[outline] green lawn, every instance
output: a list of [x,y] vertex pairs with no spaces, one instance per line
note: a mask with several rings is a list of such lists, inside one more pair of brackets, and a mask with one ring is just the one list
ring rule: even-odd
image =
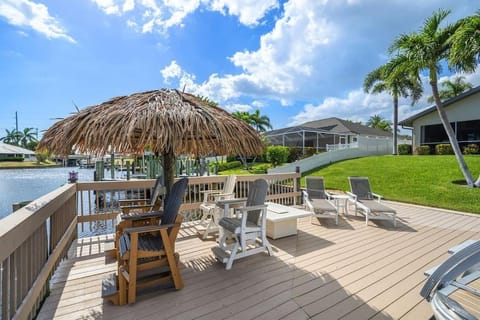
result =
[[45,163],[46,162],[39,163],[35,161],[25,161],[21,162],[15,161],[0,161],[0,169],[5,168],[5,169],[24,168],[29,168],[46,167],[53,166],[57,165],[53,162],[49,162]]
[[[305,175],[324,176],[326,189],[343,190],[349,190],[348,176],[369,176],[372,191],[383,195],[385,199],[462,211],[476,213],[480,213],[480,188],[470,188],[453,182],[464,179],[454,156],[380,156],[361,158],[339,162],[305,173]],[[464,156],[467,164],[475,180],[480,175],[480,156]],[[305,178],[302,178],[302,186],[305,186]]]

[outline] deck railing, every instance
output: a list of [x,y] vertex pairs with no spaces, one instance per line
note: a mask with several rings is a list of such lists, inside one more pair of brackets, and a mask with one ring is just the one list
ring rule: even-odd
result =
[[[119,209],[118,201],[123,199],[146,196],[152,188],[155,180],[137,180],[129,181],[87,182],[65,185],[27,205],[1,220],[0,227],[0,260],[1,264],[0,277],[0,319],[33,319],[42,302],[49,293],[49,281],[59,263],[65,258],[72,241],[77,237],[108,233],[113,231]],[[289,205],[297,204],[301,195],[299,181],[301,173],[289,173],[285,174],[271,174],[238,176],[235,189],[236,197],[247,197],[249,182],[259,178],[265,178],[269,183],[268,201]],[[226,176],[189,177],[189,184],[180,210],[190,219],[195,219],[202,201],[202,190],[222,189]]]

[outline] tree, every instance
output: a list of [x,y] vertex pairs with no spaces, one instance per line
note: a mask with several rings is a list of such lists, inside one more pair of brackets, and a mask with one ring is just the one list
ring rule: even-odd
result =
[[385,119],[378,115],[372,115],[366,123],[367,126],[370,127],[388,132],[392,132],[392,126],[391,122]]
[[232,115],[233,116],[239,119],[243,120],[249,124],[250,125],[252,125],[251,116],[248,112],[244,111],[235,111],[237,112],[233,112]]
[[[473,88],[472,84],[464,81],[465,77],[463,76],[457,76],[453,81],[447,80],[441,81],[440,85],[447,88],[440,90],[439,94],[442,101],[455,97],[468,90]],[[427,101],[430,103],[434,102],[434,97],[430,96]]]
[[[468,34],[465,29],[476,23],[478,19],[478,15],[460,20],[456,23],[447,25],[442,28],[441,24],[446,17],[450,14],[450,10],[439,10],[430,17],[426,19],[423,26],[418,33],[404,34],[400,35],[393,43],[389,50],[390,54],[401,56],[404,60],[403,66],[407,72],[418,76],[423,70],[427,71],[435,103],[439,116],[453,149],[460,168],[468,185],[472,187],[476,185],[480,187],[480,177],[474,185],[472,176],[465,161],[454,132],[451,126],[441,100],[438,88],[438,76],[442,71],[442,62],[448,62],[449,67],[453,70],[464,72],[473,72],[477,64],[478,52],[466,47],[470,41],[479,43],[478,39],[471,40],[465,35]],[[458,52],[463,48],[465,49],[463,53]],[[460,41],[467,41],[462,43],[457,43]]]
[[[421,82],[418,76],[414,76],[402,69],[404,66],[402,57],[393,60],[369,73],[364,81],[363,87],[365,92],[370,92],[374,94],[385,92],[389,93],[393,98],[393,153],[395,156],[398,152],[398,133],[397,129],[398,125],[398,102],[400,97],[411,97],[411,104],[413,105],[421,96],[423,92]],[[392,132],[392,128],[387,131]]]
[[35,145],[36,141],[37,143],[38,141],[36,137],[36,133],[34,132],[34,128],[25,128],[24,127],[23,132],[20,132],[21,136],[20,138],[21,146],[25,148],[29,148],[29,145]]
[[268,117],[269,116],[261,115],[259,109],[256,109],[255,112],[250,115],[250,117],[252,124],[251,124],[257,131],[258,132],[264,132],[268,130],[266,129],[271,129],[273,128]]
[[11,144],[14,145],[19,146],[20,141],[22,137],[22,133],[21,132],[16,130],[16,129],[11,130],[5,129],[6,133],[6,134],[4,137],[0,138],[0,141],[2,141],[5,143]]

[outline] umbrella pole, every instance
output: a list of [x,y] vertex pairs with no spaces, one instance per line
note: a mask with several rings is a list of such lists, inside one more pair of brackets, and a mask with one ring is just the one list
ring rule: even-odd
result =
[[164,181],[166,189],[166,195],[168,196],[170,192],[172,186],[174,182],[175,172],[175,157],[173,151],[168,151],[164,153],[163,154],[163,161]]

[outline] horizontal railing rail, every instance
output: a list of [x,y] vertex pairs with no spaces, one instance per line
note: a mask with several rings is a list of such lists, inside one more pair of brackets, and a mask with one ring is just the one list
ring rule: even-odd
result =
[[62,259],[66,254],[71,242],[76,236],[77,221],[75,209],[76,185],[65,185],[46,195],[34,201],[1,220],[0,226],[1,296],[1,319],[29,319],[34,318],[41,303],[48,293],[48,283],[51,276]]
[[[1,264],[0,277],[0,319],[33,319],[49,291],[49,281],[59,263],[66,257],[71,243],[76,237],[89,236],[113,232],[117,216],[120,210],[119,200],[135,198],[143,198],[149,195],[156,180],[131,180],[124,181],[81,182],[65,185],[34,201],[1,220],[0,227],[0,260]],[[280,173],[282,174],[240,175],[236,178],[235,196],[241,198],[248,196],[249,182],[259,178],[265,178],[269,183],[268,201],[289,205],[296,205],[301,197],[300,184],[301,173]],[[202,177],[191,177],[180,210],[190,219],[196,219],[200,204],[202,203],[204,190],[223,189],[223,184],[226,180],[226,176],[206,176]]]

